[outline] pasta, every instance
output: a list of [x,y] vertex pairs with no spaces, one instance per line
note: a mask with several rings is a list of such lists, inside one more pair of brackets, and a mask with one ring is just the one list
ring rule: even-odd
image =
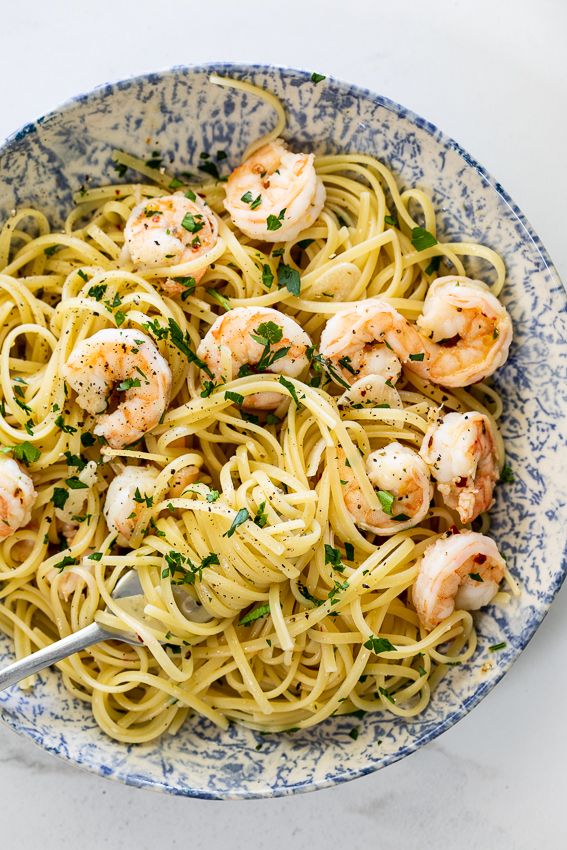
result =
[[[502,404],[487,382],[449,389],[405,368],[396,386],[400,404],[367,406],[340,399],[352,382],[339,379],[316,349],[327,321],[356,302],[379,297],[414,324],[433,280],[444,272],[466,276],[465,257],[493,267],[485,282],[496,297],[506,276],[503,260],[483,244],[436,241],[435,211],[427,195],[417,187],[399,191],[395,176],[377,158],[355,153],[320,156],[314,166],[327,195],[319,215],[283,242],[246,237],[224,208],[226,182],[192,183],[165,173],[158,154],[147,162],[116,151],[116,169],[131,182],[80,190],[62,231],[53,232],[44,213],[27,207],[13,212],[0,231],[0,443],[7,458],[16,459],[37,491],[30,519],[0,542],[0,627],[12,637],[19,658],[92,622],[137,633],[139,646],[107,641],[63,661],[58,665],[69,693],[90,703],[98,726],[118,741],[137,743],[178,731],[190,713],[200,713],[224,729],[231,720],[268,732],[310,727],[337,713],[386,710],[401,718],[421,713],[448,665],[466,662],[476,650],[476,636],[471,612],[457,609],[428,631],[421,624],[410,594],[425,550],[451,527],[467,527],[436,489],[424,521],[384,536],[360,528],[345,501],[345,465],[368,503],[391,511],[392,496],[384,490],[381,503],[363,465],[368,454],[394,442],[417,450],[439,413],[477,411],[487,417],[496,432]],[[168,405],[142,437],[115,446],[100,430],[100,412],[91,413],[78,403],[68,365],[77,346],[108,328],[150,339],[171,370]],[[274,308],[297,323],[313,342],[308,369],[298,376],[259,369],[219,382],[197,353],[212,323],[240,308]],[[209,245],[199,244],[199,212],[190,221],[195,258],[136,267],[125,250],[125,226],[139,207],[142,235],[153,218],[160,227],[158,199],[174,192],[214,213]],[[117,535],[118,476],[128,468],[151,470],[137,489],[127,531]],[[145,592],[142,603],[112,599],[112,589],[122,574],[134,567]],[[283,108],[274,97],[244,83],[215,79],[270,99],[278,116],[274,132],[250,146],[247,158],[278,138],[285,124]],[[113,402],[144,384],[141,369],[114,388]],[[276,398],[271,408],[253,407],[259,396]],[[505,455],[498,435],[495,451],[501,466]],[[489,521],[484,513],[474,522],[485,532]]]

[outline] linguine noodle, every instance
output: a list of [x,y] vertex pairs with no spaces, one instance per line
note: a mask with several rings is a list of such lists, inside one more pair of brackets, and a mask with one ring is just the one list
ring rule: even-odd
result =
[[[336,456],[342,448],[369,501],[377,498],[365,474],[362,456],[395,440],[416,449],[439,411],[481,411],[497,423],[502,407],[498,394],[485,383],[450,391],[404,372],[398,386],[404,409],[339,407],[336,399],[344,390],[330,382],[315,358],[305,381],[266,373],[240,377],[204,395],[200,365],[193,355],[212,322],[228,309],[245,306],[271,306],[294,318],[317,345],[325,321],[351,302],[380,295],[412,322],[419,315],[428,288],[435,277],[448,271],[462,276],[471,257],[493,266],[488,282],[497,296],[506,276],[502,259],[486,246],[465,242],[439,243],[418,251],[412,242],[412,229],[420,226],[436,237],[435,211],[427,195],[417,187],[400,191],[393,172],[372,156],[353,153],[317,157],[316,168],[326,187],[326,203],[317,221],[292,241],[274,244],[253,242],[236,230],[223,208],[224,182],[190,183],[126,153],[116,152],[115,161],[126,182],[80,190],[62,230],[54,232],[42,211],[23,208],[13,212],[0,231],[0,445],[24,464],[38,493],[31,522],[0,543],[0,627],[12,637],[19,658],[93,622],[137,633],[138,647],[107,640],[58,664],[69,693],[90,703],[97,724],[120,742],[148,742],[165,732],[176,733],[190,713],[200,713],[224,729],[232,719],[263,732],[309,727],[337,713],[386,711],[403,718],[420,714],[448,665],[467,661],[475,651],[476,636],[471,613],[457,610],[429,633],[421,627],[410,598],[419,559],[429,543],[459,521],[436,494],[423,524],[382,538],[358,529],[345,506]],[[152,337],[174,375],[170,403],[161,423],[134,445],[114,450],[92,434],[97,419],[80,408],[60,372],[75,345],[103,328],[136,329]],[[124,225],[137,203],[182,189],[201,195],[219,218],[219,238],[208,258],[209,268],[195,287],[190,282],[197,261],[143,270],[124,262]],[[127,465],[149,465],[159,472],[129,548],[119,547],[101,512],[110,481]],[[113,600],[110,594],[120,575],[136,568],[144,591],[143,600]],[[262,391],[280,394],[280,405],[269,416],[247,412],[237,400]],[[274,97],[247,84],[213,79],[268,98],[279,116],[270,140],[280,134],[286,117]],[[283,265],[300,272],[300,294],[277,284]],[[182,611],[184,593],[198,601],[208,618],[188,619]],[[180,493],[171,491],[176,475],[196,466],[197,480]],[[75,485],[89,460],[97,463],[94,485]],[[182,297],[169,297],[163,281],[187,281]]]

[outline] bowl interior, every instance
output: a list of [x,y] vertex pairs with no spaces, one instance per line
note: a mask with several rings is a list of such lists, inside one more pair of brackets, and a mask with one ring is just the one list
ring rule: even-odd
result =
[[[564,577],[566,513],[562,492],[567,473],[563,396],[557,390],[566,373],[565,360],[560,360],[566,302],[564,290],[537,237],[504,191],[459,146],[427,122],[394,103],[366,91],[328,79],[315,86],[306,72],[257,66],[220,65],[172,70],[102,87],[13,134],[0,149],[0,218],[17,205],[34,205],[47,212],[56,226],[72,206],[71,194],[79,188],[119,180],[111,164],[111,149],[118,147],[146,159],[159,149],[169,172],[197,171],[201,152],[226,151],[228,159],[219,163],[223,174],[237,164],[247,144],[273,125],[273,113],[265,103],[247,94],[209,84],[210,71],[246,79],[275,93],[285,104],[288,120],[285,136],[296,148],[324,152],[360,151],[379,157],[395,172],[401,185],[422,187],[434,197],[442,239],[478,240],[501,253],[509,271],[503,298],[514,319],[515,337],[510,358],[494,380],[505,402],[503,430],[516,481],[498,489],[492,531],[522,587],[522,597],[504,609],[486,608],[478,617],[479,649],[470,664],[450,670],[423,715],[404,721],[379,715],[334,718],[307,732],[263,736],[233,725],[223,734],[204,719],[192,718],[178,735],[150,745],[129,747],[108,739],[97,729],[88,706],[69,697],[56,672],[44,673],[31,693],[14,688],[0,695],[1,717],[13,728],[54,753],[91,770],[135,785],[156,787],[178,794],[215,798],[281,795],[343,781],[374,770],[405,756],[455,723],[495,685],[534,633]],[[6,662],[12,656],[8,640],[0,639],[0,659]],[[489,645],[505,640],[507,647],[499,653],[488,652]],[[356,741],[348,735],[354,726],[359,731]]]

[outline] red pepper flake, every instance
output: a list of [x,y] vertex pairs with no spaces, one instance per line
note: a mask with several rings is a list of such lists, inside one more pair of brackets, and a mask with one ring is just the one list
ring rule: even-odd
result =
[[465,477],[460,477],[456,483],[456,486],[460,488],[465,487],[467,483],[467,478]]
[[481,553],[478,553],[473,559],[474,562],[478,564],[483,564],[487,561],[487,556]]

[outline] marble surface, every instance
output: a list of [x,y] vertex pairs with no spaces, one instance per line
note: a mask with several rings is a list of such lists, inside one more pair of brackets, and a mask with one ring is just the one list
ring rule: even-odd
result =
[[[99,1],[96,7],[53,0],[50,4],[29,0],[25,6],[6,2],[0,33],[0,69],[3,82],[0,137],[69,97],[110,79],[174,64],[219,59],[270,62],[302,66],[367,86],[418,111],[459,141],[495,175],[520,205],[543,240],[563,278],[567,280],[567,258],[561,200],[567,191],[564,161],[566,75],[563,39],[567,22],[567,10],[561,0],[520,1],[513,4],[440,0],[434,4],[393,4],[377,0],[351,0],[347,25],[344,3],[326,2],[323,17],[316,2],[290,0],[282,5],[276,32],[271,23],[276,2],[217,0],[210,29],[203,33],[202,5],[188,0],[170,0],[166,6],[145,0]],[[410,849],[435,844],[452,848],[560,848],[566,845],[567,829],[562,816],[566,746],[563,717],[566,593],[562,591],[532,643],[495,691],[455,728],[417,754],[372,776],[313,795],[280,800],[214,803],[164,797],[105,782],[67,766],[0,727],[0,790],[3,846],[34,850],[78,846],[85,848],[225,847],[318,848],[347,841],[352,848],[393,842]]]

